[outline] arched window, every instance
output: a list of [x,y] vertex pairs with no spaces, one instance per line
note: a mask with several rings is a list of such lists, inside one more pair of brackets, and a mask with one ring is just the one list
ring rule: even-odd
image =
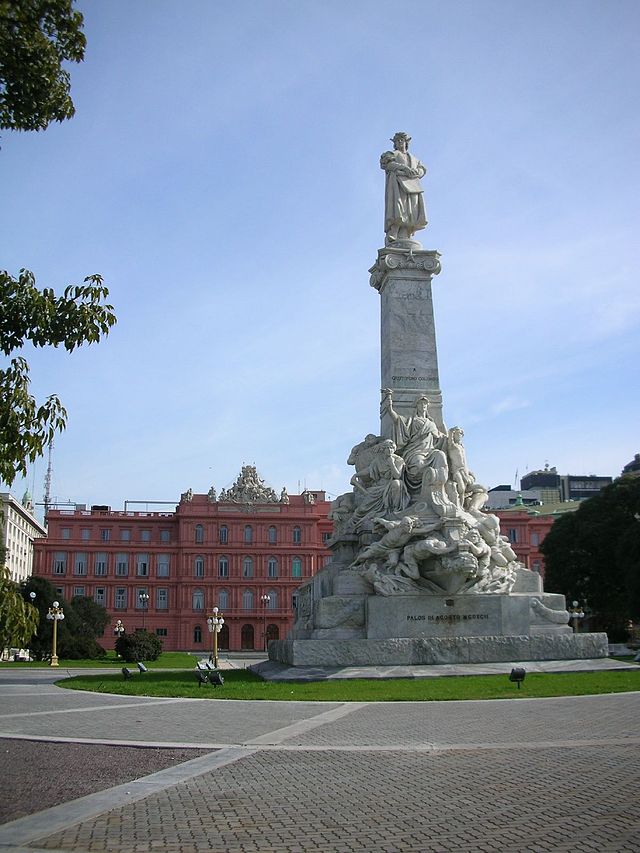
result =
[[204,577],[204,558],[201,556],[196,556],[194,563],[194,575],[196,578],[200,578]]
[[277,528],[274,526],[270,526],[268,529],[268,544],[277,544]]
[[253,626],[249,624],[242,625],[241,634],[241,649],[246,650],[254,650],[254,630]]
[[204,529],[201,524],[197,524],[195,528],[195,543],[204,543]]
[[218,559],[218,573],[219,577],[224,578],[229,578],[229,562],[228,557],[224,556],[220,556]]
[[192,594],[192,610],[204,610],[204,595],[203,591],[199,589],[195,589]]
[[274,610],[278,609],[278,595],[277,591],[273,590],[268,590],[269,600],[267,604],[267,609]]
[[229,650],[229,628],[228,624],[224,624],[218,636],[218,645],[219,649],[225,650]]
[[277,625],[273,624],[268,624],[266,631],[266,639],[267,643],[272,640],[275,640],[279,639],[279,629]]
[[202,644],[202,630],[200,626],[196,624],[193,631],[193,640],[194,644]]
[[218,605],[219,609],[223,611],[228,609],[229,605],[229,594],[227,590],[220,590],[218,593]]
[[243,558],[243,569],[242,571],[243,577],[248,578],[253,577],[254,571],[253,558],[248,556]]
[[292,577],[297,578],[302,577],[302,560],[298,557],[294,557],[292,560]]
[[244,530],[244,543],[252,543],[253,539],[253,530],[251,525],[245,525]]
[[278,578],[278,561],[276,557],[270,556],[267,562],[267,576],[270,578]]
[[244,610],[252,610],[254,606],[254,593],[250,590],[244,590],[242,598],[242,606]]
[[224,525],[219,528],[219,544],[227,544],[228,540],[228,528]]
[[293,528],[293,533],[292,538],[293,544],[300,544],[302,539],[301,532],[301,528],[297,526]]

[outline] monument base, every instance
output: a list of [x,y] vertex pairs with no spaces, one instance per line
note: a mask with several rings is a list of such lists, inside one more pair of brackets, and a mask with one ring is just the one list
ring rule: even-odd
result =
[[293,666],[314,666],[331,667],[354,666],[400,666],[548,660],[580,660],[608,657],[607,635],[603,633],[582,634],[538,635],[529,636],[419,637],[386,639],[304,640],[289,639],[272,641],[269,645],[269,660]]

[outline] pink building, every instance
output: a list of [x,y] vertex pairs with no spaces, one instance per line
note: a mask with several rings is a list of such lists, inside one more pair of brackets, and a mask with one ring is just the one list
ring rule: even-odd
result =
[[[212,646],[206,620],[215,605],[224,613],[225,624],[219,636],[220,649],[243,650],[263,649],[266,640],[285,637],[292,623],[292,597],[296,588],[326,563],[330,554],[325,545],[333,527],[327,516],[330,505],[322,491],[306,491],[302,494],[288,496],[284,490],[280,498],[261,481],[252,465],[244,467],[233,488],[217,497],[213,489],[207,494],[185,493],[175,511],[165,512],[112,511],[109,507],[49,511],[47,537],[35,543],[34,574],[49,579],[61,597],[89,596],[108,610],[114,623],[120,618],[127,632],[145,628],[162,638],[164,650],[208,651]],[[114,648],[115,637],[109,628],[100,642],[106,648]]]

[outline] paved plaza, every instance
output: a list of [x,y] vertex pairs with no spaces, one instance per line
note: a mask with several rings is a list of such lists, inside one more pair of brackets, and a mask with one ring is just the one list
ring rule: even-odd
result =
[[0,837],[0,851],[120,851],[124,853],[232,851],[346,851],[466,851],[640,851],[640,814],[637,806],[640,787],[640,694],[466,702],[328,703],[165,699],[90,694],[56,688],[50,671],[0,670],[0,725],[4,808]]

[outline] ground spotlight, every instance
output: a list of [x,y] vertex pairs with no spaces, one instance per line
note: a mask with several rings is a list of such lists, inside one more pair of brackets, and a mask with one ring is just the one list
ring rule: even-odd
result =
[[131,678],[132,676],[132,672],[126,667],[122,667],[122,674],[124,678],[125,681]]
[[520,689],[521,684],[524,680],[526,675],[526,669],[519,667],[513,667],[509,676],[509,680],[517,684],[518,689]]
[[137,666],[140,673],[144,673],[148,671],[148,670],[144,663],[140,662],[137,662]]

